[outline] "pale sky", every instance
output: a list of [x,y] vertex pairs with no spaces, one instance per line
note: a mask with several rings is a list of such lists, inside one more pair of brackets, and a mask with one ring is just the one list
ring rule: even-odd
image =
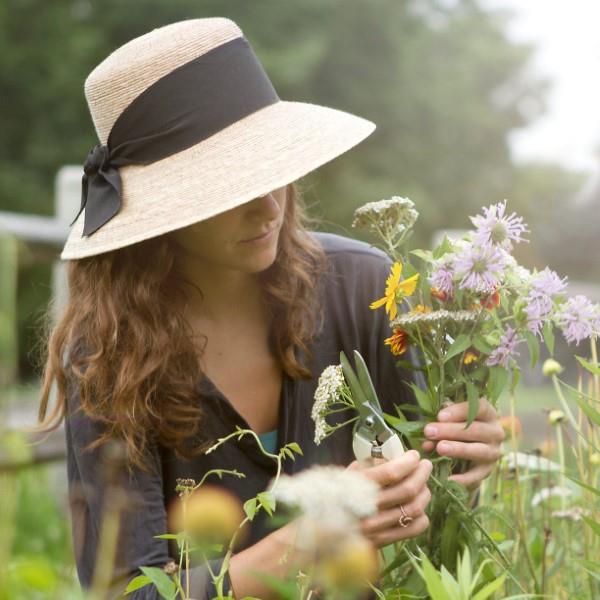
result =
[[593,170],[600,170],[600,0],[482,0],[487,7],[512,9],[515,15],[507,30],[515,40],[533,41],[538,49],[532,63],[532,68],[549,78],[553,85],[549,93],[547,113],[530,127],[514,133],[509,140],[515,160],[535,158],[554,160],[569,168]]

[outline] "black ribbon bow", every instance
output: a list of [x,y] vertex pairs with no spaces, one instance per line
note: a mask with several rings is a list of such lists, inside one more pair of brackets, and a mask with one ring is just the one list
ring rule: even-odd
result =
[[259,109],[279,101],[278,96],[263,68],[246,39],[239,36],[181,65],[149,86],[126,107],[114,123],[106,143],[94,146],[85,160],[80,209],[71,226],[85,208],[83,236],[91,235],[118,213],[122,202],[122,185],[119,168],[128,165],[147,165],[190,147]]
[[97,144],[89,152],[84,164],[84,174],[82,178],[82,192],[80,209],[71,225],[76,221],[82,211],[86,208],[84,220],[83,235],[90,235],[102,226],[118,213],[121,207],[121,178],[117,167],[111,163],[111,153],[108,145]]

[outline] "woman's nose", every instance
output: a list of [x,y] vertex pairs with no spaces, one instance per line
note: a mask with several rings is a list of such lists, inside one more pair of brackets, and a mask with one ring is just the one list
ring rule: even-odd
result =
[[268,193],[257,198],[251,202],[253,212],[259,213],[264,218],[275,218],[279,215],[281,208],[273,193]]

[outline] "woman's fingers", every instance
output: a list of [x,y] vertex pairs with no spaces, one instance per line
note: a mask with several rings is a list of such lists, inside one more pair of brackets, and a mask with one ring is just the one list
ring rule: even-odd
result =
[[401,527],[399,524],[387,530],[365,536],[378,548],[380,548],[400,540],[415,537],[425,531],[429,525],[429,520],[427,515],[424,514],[414,519],[412,523],[405,527]]
[[478,463],[485,462],[489,462],[493,463],[499,459],[501,455],[501,449],[499,444],[495,445],[490,445],[485,443],[450,441],[444,440],[437,443],[436,450],[439,455],[462,459],[470,460]]
[[452,475],[449,479],[461,484],[470,489],[478,486],[484,478],[485,478],[490,474],[494,467],[494,463],[483,463],[475,466],[469,470],[461,474]]
[[426,459],[422,459],[419,463],[414,472],[397,483],[381,490],[379,497],[378,506],[381,511],[413,500],[422,490],[426,485],[432,470],[432,462]]
[[377,483],[383,488],[394,484],[403,479],[418,467],[420,460],[420,454],[415,450],[410,450],[401,456],[391,460],[379,459],[375,459],[375,465],[362,468],[355,460],[346,468],[351,469],[361,469],[362,473]]
[[466,428],[466,422],[431,423],[426,426],[424,430],[425,435],[431,440],[451,440],[471,442],[500,443],[505,439],[505,433],[498,420],[494,421],[474,421]]
[[[438,420],[443,422],[462,421],[466,421],[468,413],[468,402],[461,402],[446,407],[439,412],[437,416]],[[497,412],[486,398],[479,398],[479,408],[475,418],[481,421],[492,421],[498,418]]]
[[[381,512],[374,516],[365,518],[361,522],[361,528],[364,535],[371,535],[398,526],[399,519],[404,515],[398,505],[395,506]],[[407,516],[416,519],[425,513],[425,510],[431,499],[431,493],[428,487],[424,486],[417,496],[409,502],[403,504],[403,508]]]

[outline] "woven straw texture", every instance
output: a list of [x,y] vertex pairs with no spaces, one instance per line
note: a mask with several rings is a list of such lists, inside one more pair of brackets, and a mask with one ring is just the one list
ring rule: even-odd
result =
[[[123,190],[121,211],[89,237],[82,237],[85,209],[73,225],[60,257],[65,260],[82,258],[113,250],[187,226],[233,208],[294,181],[353,147],[375,130],[375,123],[344,111],[315,104],[280,100],[249,115],[193,146],[149,165],[130,165],[120,168]],[[161,27],[129,42],[115,51],[91,72],[85,83],[85,93],[100,141],[105,143],[113,123],[122,111],[139,93],[171,70],[218,45],[242,35],[238,26],[229,19],[219,18],[193,19]]]

